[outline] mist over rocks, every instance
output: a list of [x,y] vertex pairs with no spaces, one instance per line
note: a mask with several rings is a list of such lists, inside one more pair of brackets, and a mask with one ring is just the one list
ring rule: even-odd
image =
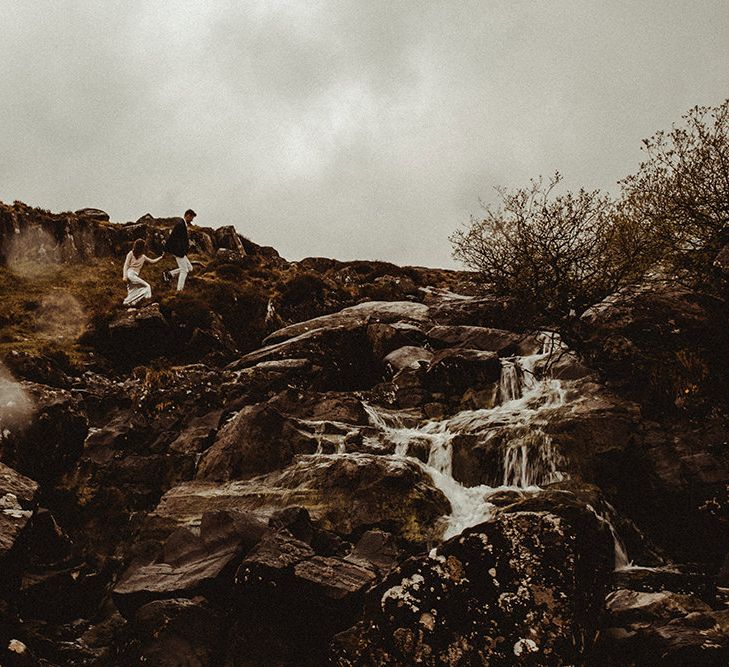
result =
[[0,364],[0,443],[28,424],[33,410],[33,403],[27,392],[20,383],[16,381],[5,367]]
[[[726,560],[729,556],[729,432],[726,352],[729,312],[724,302],[675,285],[653,283],[608,298],[573,323],[571,349],[508,299],[479,291],[470,273],[317,257],[291,263],[228,228],[192,227],[194,270],[184,293],[176,296],[150,266],[153,302],[131,311],[121,308],[121,263],[131,240],[142,236],[156,255],[175,219],[145,215],[133,223],[115,224],[93,209],[57,215],[18,203],[0,206],[0,272],[14,283],[0,310],[0,352],[9,371],[0,375],[0,661],[12,665],[23,645],[28,665],[194,664],[205,665],[468,665],[655,664],[656,654],[675,664],[727,664]],[[48,294],[68,298],[71,328],[37,323]]]

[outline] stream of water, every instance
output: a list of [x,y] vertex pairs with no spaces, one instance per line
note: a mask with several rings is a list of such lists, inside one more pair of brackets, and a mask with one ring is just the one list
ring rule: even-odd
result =
[[[564,406],[566,393],[559,380],[541,376],[540,368],[561,344],[552,337],[543,336],[541,350],[536,354],[502,360],[502,369],[498,394],[499,402],[494,408],[463,411],[445,420],[432,420],[414,427],[405,426],[399,416],[365,405],[370,421],[383,441],[394,447],[394,456],[409,458],[423,468],[435,485],[450,501],[452,512],[447,521],[444,539],[457,535],[466,528],[485,521],[492,516],[495,507],[488,499],[496,493],[511,490],[529,493],[535,493],[544,485],[566,479],[565,462],[558,449],[540,425],[545,423],[546,412]],[[465,485],[453,476],[454,440],[462,434],[476,434],[486,448],[492,443],[500,457],[500,474],[491,484]],[[608,516],[598,515],[599,519],[607,524],[615,540],[616,568],[628,566],[629,561],[625,548]],[[427,443],[427,463],[411,455],[410,448]]]
[[[395,456],[408,457],[411,444],[427,442],[429,452],[426,464],[413,458],[431,477],[435,486],[442,491],[451,503],[452,512],[444,535],[446,539],[490,517],[495,507],[488,500],[489,496],[504,489],[537,490],[539,486],[563,479],[565,474],[559,470],[562,460],[550,439],[536,424],[541,412],[564,404],[564,393],[559,380],[538,378],[535,369],[553,351],[547,339],[542,350],[534,355],[503,360],[499,391],[499,402],[494,408],[463,411],[448,419],[429,421],[415,428],[404,427],[396,415],[382,413],[372,406],[365,406],[372,424],[379,430],[384,440],[394,445]],[[478,434],[486,444],[496,436],[503,441],[497,445],[503,456],[501,484],[466,486],[453,477],[453,441],[460,434]]]

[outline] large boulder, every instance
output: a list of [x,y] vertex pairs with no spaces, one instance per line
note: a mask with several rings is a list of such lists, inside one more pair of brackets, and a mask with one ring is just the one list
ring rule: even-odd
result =
[[425,348],[412,346],[404,346],[393,351],[383,358],[384,364],[392,370],[393,375],[404,369],[410,369],[427,368],[433,359],[433,353]]
[[694,291],[673,282],[647,284],[621,290],[585,312],[575,326],[589,362],[602,370],[622,394],[640,402],[646,414],[662,419],[677,412],[700,418],[710,414],[719,402],[725,404],[729,391],[729,343],[724,335],[729,324],[729,313],[724,302],[707,294]]
[[320,329],[327,329],[344,326],[350,329],[364,327],[370,324],[377,323],[391,324],[397,322],[413,323],[413,324],[429,322],[429,308],[423,304],[411,302],[389,302],[371,301],[349,307],[337,312],[310,320],[294,324],[274,332],[263,341],[267,345],[297,337],[305,333]]
[[576,505],[556,511],[500,513],[492,520],[469,529],[441,545],[431,555],[410,558],[368,593],[363,621],[351,630],[337,637],[333,645],[333,661],[338,665],[401,664],[448,665],[482,664],[510,666],[516,664],[580,664],[597,634],[597,621],[612,564],[611,541],[608,532],[590,510]]
[[310,362],[318,371],[310,375],[309,384],[313,389],[321,391],[359,389],[371,386],[379,379],[379,371],[371,350],[365,327],[352,323],[345,325],[335,325],[331,327],[313,329],[268,345],[244,356],[231,364],[227,368],[234,371],[241,371],[264,362],[304,359]]
[[312,378],[317,376],[321,369],[306,358],[283,358],[259,362],[252,366],[242,368],[234,372],[236,377],[236,390],[244,395],[247,403],[254,403],[270,397],[274,394],[288,388],[297,387],[309,387],[312,383]]
[[540,350],[541,344],[534,336],[516,333],[500,329],[462,325],[458,326],[452,326],[437,325],[427,332],[428,339],[433,347],[438,349],[458,347],[495,352],[501,357],[505,356],[534,354]]
[[80,217],[87,218],[104,222],[104,221],[108,222],[110,219],[109,214],[104,211],[100,209],[94,208],[84,208],[79,210],[75,211],[75,214]]
[[245,407],[229,421],[220,431],[214,443],[205,453],[200,461],[196,476],[197,480],[224,481],[235,479],[244,479],[283,468],[290,463],[297,454],[313,454],[317,447],[316,441],[298,428],[295,421],[282,415],[279,411],[266,404]]
[[395,322],[390,324],[380,323],[370,324],[367,328],[367,334],[371,344],[374,356],[378,359],[382,359],[396,349],[406,346],[417,346],[421,347],[427,342],[427,338],[419,326],[405,322]]
[[217,248],[233,251],[236,255],[243,256],[247,254],[241,238],[238,234],[233,226],[225,226],[215,229],[214,234],[215,243]]
[[119,363],[123,363],[130,366],[163,354],[172,347],[171,330],[157,303],[153,303],[138,309],[133,309],[120,313],[109,325],[110,352]]
[[368,529],[379,527],[415,544],[424,545],[438,538],[444,529],[439,519],[450,512],[450,504],[419,465],[403,458],[368,454],[305,456],[282,471],[251,479],[220,484],[200,481],[188,482],[171,489],[163,496],[155,510],[146,517],[141,530],[143,539],[163,540],[180,526],[196,527],[205,512],[217,509],[246,509],[265,517],[292,504],[306,508],[317,526],[344,536],[359,535]]
[[150,560],[140,556],[120,577],[113,590],[115,604],[127,618],[140,606],[156,599],[191,597],[200,594],[223,600],[228,596],[235,572],[243,556],[258,542],[265,530],[265,524],[251,515],[234,511],[206,512],[201,518],[199,535],[181,527],[167,538],[159,551]]
[[[34,481],[0,462],[0,564],[13,547],[32,516],[37,502],[36,498],[39,485]],[[0,589],[2,586],[4,568],[0,566]]]

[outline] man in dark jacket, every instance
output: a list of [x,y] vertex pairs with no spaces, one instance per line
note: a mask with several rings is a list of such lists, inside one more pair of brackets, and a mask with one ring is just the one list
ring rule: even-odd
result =
[[188,209],[184,215],[184,219],[175,225],[165,245],[165,251],[174,255],[177,263],[178,268],[171,271],[165,271],[163,275],[164,282],[169,282],[173,276],[177,276],[177,292],[183,291],[187,274],[192,271],[192,265],[187,256],[189,248],[189,243],[188,226],[197,215],[192,209]]

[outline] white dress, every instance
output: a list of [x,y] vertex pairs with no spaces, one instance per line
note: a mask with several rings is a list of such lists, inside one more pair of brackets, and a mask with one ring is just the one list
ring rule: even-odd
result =
[[151,299],[152,293],[150,285],[139,277],[139,272],[144,264],[148,259],[145,254],[138,258],[134,257],[130,250],[126,258],[124,268],[124,274],[127,279],[127,295],[122,304],[130,306],[137,304],[145,299]]

